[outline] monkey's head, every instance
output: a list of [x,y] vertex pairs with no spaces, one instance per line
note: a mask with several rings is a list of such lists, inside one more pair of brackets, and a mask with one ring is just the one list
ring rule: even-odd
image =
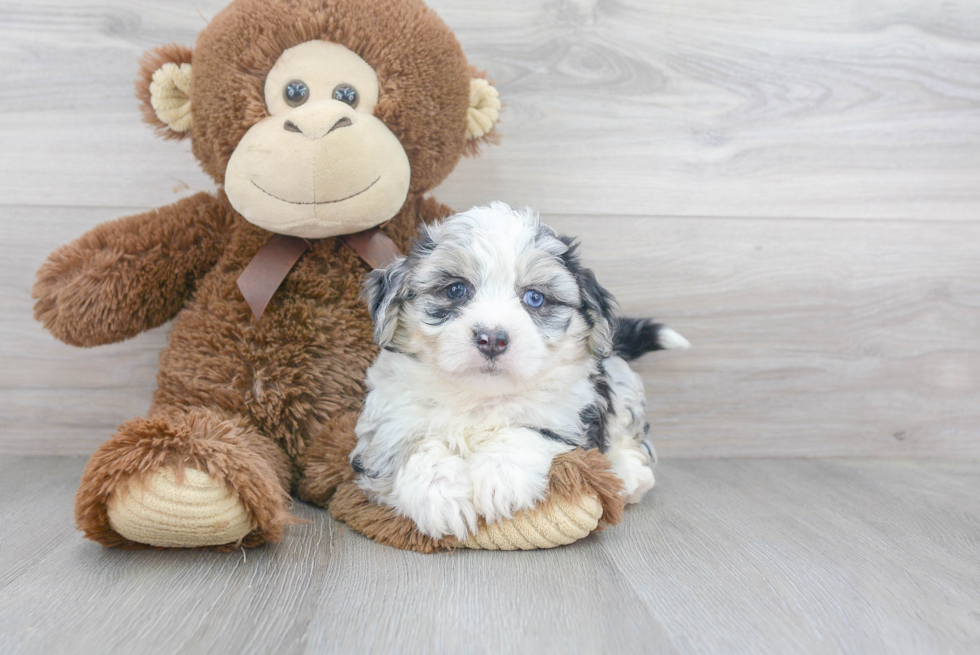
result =
[[169,45],[146,53],[137,86],[147,120],[169,138],[191,138],[195,156],[209,175],[223,187],[233,207],[250,222],[273,232],[314,239],[356,232],[385,223],[409,200],[437,186],[450,172],[464,153],[476,153],[480,143],[492,142],[500,105],[495,89],[473,72],[451,30],[420,0],[236,0],[214,18],[199,36],[195,49]]

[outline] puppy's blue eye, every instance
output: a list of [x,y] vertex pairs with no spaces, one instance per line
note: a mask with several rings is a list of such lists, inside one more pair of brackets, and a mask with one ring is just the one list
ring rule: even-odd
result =
[[458,300],[464,297],[467,292],[467,288],[465,284],[457,282],[446,288],[446,296],[451,300]]
[[528,290],[523,297],[523,302],[530,307],[535,308],[540,308],[544,303],[544,295],[535,290]]

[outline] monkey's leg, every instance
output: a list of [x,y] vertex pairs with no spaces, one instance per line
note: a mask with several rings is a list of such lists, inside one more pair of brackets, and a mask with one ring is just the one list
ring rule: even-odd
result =
[[89,538],[106,546],[126,548],[165,547],[218,547],[252,546],[281,539],[284,526],[292,520],[288,508],[292,467],[286,454],[270,439],[259,433],[242,418],[228,418],[205,410],[185,411],[158,409],[148,417],[129,420],[91,456],[77,492],[75,506],[77,527]]
[[[487,525],[482,522],[478,533],[462,545],[471,548],[496,549],[522,549],[545,548],[572,543],[596,530],[620,522],[623,510],[622,483],[611,469],[608,459],[597,451],[576,449],[555,458],[550,471],[548,496],[537,506],[519,513],[514,518]],[[437,540],[420,533],[410,519],[397,514],[394,509],[371,502],[357,485],[348,458],[356,442],[354,431],[358,413],[350,412],[332,421],[309,445],[299,487],[299,497],[329,508],[332,515],[356,531],[380,543],[403,549],[429,553],[461,546],[453,537]]]

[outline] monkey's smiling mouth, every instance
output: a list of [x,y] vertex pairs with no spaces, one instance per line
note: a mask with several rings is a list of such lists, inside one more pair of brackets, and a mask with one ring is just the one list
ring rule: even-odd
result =
[[360,195],[364,193],[374,186],[381,178],[380,176],[360,191],[348,196],[334,200],[301,202],[288,200],[275,195],[267,191],[258,185],[254,180],[250,180],[255,187],[267,195],[275,199],[289,204],[300,205],[320,205],[340,203]]

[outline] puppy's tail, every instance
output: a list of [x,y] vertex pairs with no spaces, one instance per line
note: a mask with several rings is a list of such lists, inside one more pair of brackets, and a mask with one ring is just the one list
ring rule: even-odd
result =
[[690,348],[690,342],[674,330],[662,324],[656,323],[649,319],[620,318],[613,342],[614,353],[625,360],[630,361],[637,359],[645,353],[660,350],[678,349],[682,350]]

